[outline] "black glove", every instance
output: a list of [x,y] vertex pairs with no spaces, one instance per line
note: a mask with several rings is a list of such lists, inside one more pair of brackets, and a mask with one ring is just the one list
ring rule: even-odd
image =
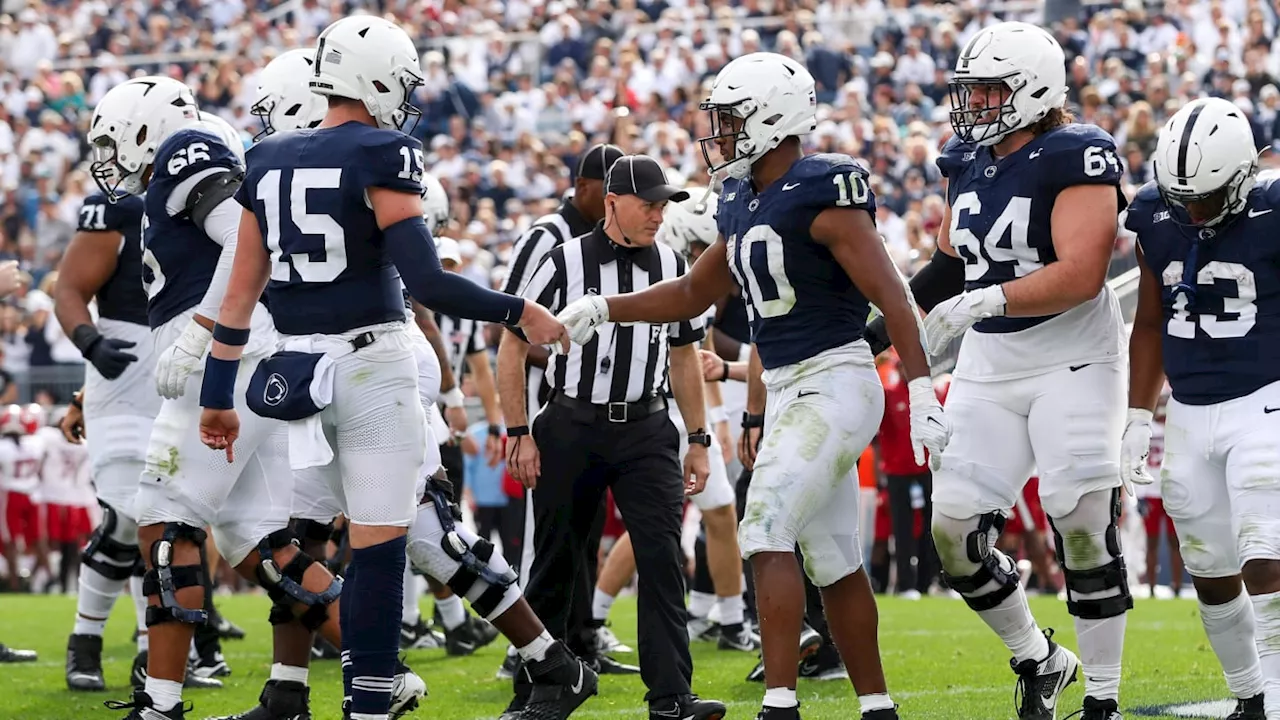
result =
[[91,324],[83,324],[76,327],[71,338],[83,357],[91,363],[103,377],[109,380],[118,378],[131,362],[137,361],[137,356],[123,351],[134,347],[136,343],[104,336]]

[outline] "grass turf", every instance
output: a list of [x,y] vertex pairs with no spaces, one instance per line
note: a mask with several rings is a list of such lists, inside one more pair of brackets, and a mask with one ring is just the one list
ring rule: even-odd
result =
[[[889,686],[904,720],[1004,719],[1013,717],[1013,679],[1005,649],[980,621],[959,601],[929,598],[914,602],[885,598],[880,603],[880,640]],[[128,699],[127,676],[135,648],[130,640],[134,613],[127,597],[119,602],[108,628],[104,652],[109,692],[91,694],[69,693],[62,678],[66,639],[74,616],[74,599],[65,597],[1,595],[0,600],[0,642],[40,651],[38,663],[2,666],[4,691],[0,691],[0,719],[75,720],[122,717],[125,713],[103,709],[103,699]],[[1126,717],[1212,717],[1216,715],[1169,714],[1171,705],[1226,699],[1227,693],[1217,662],[1201,630],[1195,602],[1140,600],[1128,619],[1122,701]],[[467,658],[447,658],[442,650],[408,652],[407,662],[428,681],[429,698],[410,718],[465,720],[498,717],[509,698],[509,682],[494,679],[506,646],[499,641]],[[186,717],[197,719],[243,711],[253,706],[270,669],[270,629],[265,620],[269,603],[261,594],[218,598],[219,609],[248,632],[246,640],[224,642],[224,652],[233,671],[222,690],[187,691],[194,708]],[[728,703],[730,718],[752,718],[758,710],[764,687],[743,680],[756,661],[755,655],[717,650],[712,643],[694,643],[694,692]],[[604,676],[600,693],[574,714],[580,718],[647,718],[640,677]],[[842,681],[801,681],[798,691],[807,720],[848,720],[859,717],[852,686]],[[322,661],[311,669],[312,710],[315,720],[340,719],[341,674],[337,661]],[[1062,603],[1052,598],[1033,598],[1033,610],[1043,626],[1057,628],[1056,639],[1072,649],[1077,648],[1071,621]],[[635,599],[624,598],[614,606],[613,629],[624,642],[635,647]],[[1067,691],[1059,712],[1060,719],[1081,706],[1083,677]]]

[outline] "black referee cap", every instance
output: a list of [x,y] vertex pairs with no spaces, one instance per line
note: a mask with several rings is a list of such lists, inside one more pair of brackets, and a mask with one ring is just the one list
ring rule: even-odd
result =
[[598,144],[590,148],[581,158],[578,167],[578,176],[586,179],[599,180],[605,180],[609,168],[621,157],[625,154],[618,146],[610,144]]
[[606,192],[621,195],[635,195],[649,202],[673,201],[679,202],[689,198],[689,193],[668,184],[664,172],[659,164],[651,157],[644,155],[630,155],[619,158],[610,169],[606,185]]

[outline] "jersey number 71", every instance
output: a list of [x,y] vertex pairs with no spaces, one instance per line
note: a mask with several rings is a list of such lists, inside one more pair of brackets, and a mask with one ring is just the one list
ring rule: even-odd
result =
[[[271,257],[271,279],[278,282],[290,282],[292,268],[303,283],[321,283],[334,281],[347,267],[345,236],[342,226],[329,214],[310,212],[308,206],[308,190],[340,189],[342,169],[338,168],[298,168],[291,171],[287,184],[281,169],[267,170],[254,189],[255,199],[263,203],[267,230],[265,241]],[[287,194],[288,219],[284,216],[281,198]],[[311,255],[323,254],[324,260],[313,260]]]

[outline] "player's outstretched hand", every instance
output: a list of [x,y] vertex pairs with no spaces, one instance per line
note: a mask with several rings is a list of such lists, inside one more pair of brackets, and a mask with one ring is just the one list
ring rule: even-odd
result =
[[6,297],[16,292],[21,284],[21,276],[17,259],[0,262],[0,298]]
[[1153,412],[1139,408],[1129,408],[1126,426],[1122,438],[1120,471],[1122,484],[1130,496],[1134,495],[1133,485],[1138,484],[1145,485],[1153,483],[1154,479],[1148,469],[1148,458],[1152,436],[1152,428]]
[[526,301],[523,312],[518,325],[523,331],[528,342],[534,345],[559,345],[561,349],[567,351],[568,347],[568,340],[563,324],[545,308],[533,301]]
[[1005,314],[1005,297],[1000,285],[985,288],[960,294],[935,306],[927,315],[923,323],[929,354],[934,357],[939,356],[955,338],[960,336],[979,320]]
[[228,463],[234,463],[234,454],[233,445],[238,436],[240,426],[238,415],[234,409],[222,410],[206,408],[202,410],[199,429],[201,440],[208,447],[215,450],[225,450]]
[[684,472],[685,492],[686,496],[696,495],[704,491],[710,472],[710,467],[707,446],[690,444],[684,460]]
[[204,355],[212,340],[212,333],[193,319],[174,343],[158,357],[155,373],[157,392],[166,399],[174,399],[183,396],[188,377],[203,363]]
[[951,426],[937,397],[931,378],[926,376],[913,379],[908,383],[910,420],[910,437],[916,464],[923,464],[925,460],[925,451],[928,450],[930,469],[936,471],[940,468],[942,455],[951,435]]
[[594,336],[597,327],[609,321],[609,311],[607,301],[602,297],[594,295],[589,295],[576,300],[568,305],[557,317],[574,343],[581,345],[589,343]]

